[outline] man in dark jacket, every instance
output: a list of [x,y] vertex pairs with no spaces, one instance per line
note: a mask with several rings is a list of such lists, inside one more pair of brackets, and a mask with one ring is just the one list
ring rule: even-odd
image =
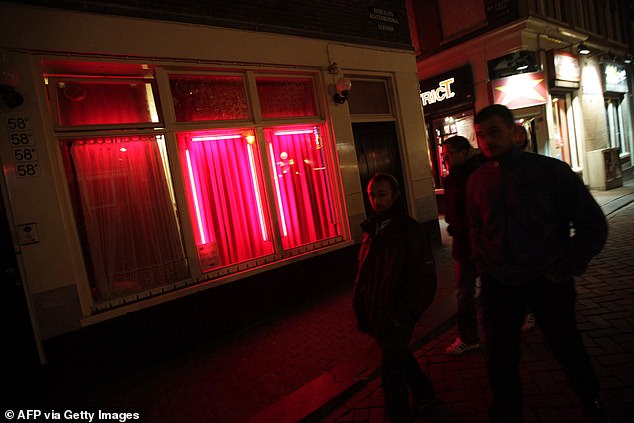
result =
[[454,136],[444,141],[442,145],[443,152],[442,156],[449,169],[449,173],[444,179],[443,184],[445,192],[445,220],[448,224],[447,231],[452,237],[452,256],[454,260],[454,276],[456,281],[457,305],[457,320],[459,336],[445,351],[451,355],[461,355],[465,352],[479,348],[479,339],[477,319],[477,310],[475,294],[476,273],[475,266],[472,260],[469,233],[469,224],[466,209],[466,187],[469,176],[486,161],[486,158],[470,145],[469,140],[461,136]]
[[[393,423],[410,422],[413,416],[435,401],[436,395],[432,386],[409,349],[409,343],[415,325],[422,313],[433,301],[436,288],[435,264],[428,239],[422,232],[418,223],[408,215],[401,200],[398,182],[391,174],[376,174],[368,185],[369,200],[375,213],[362,223],[364,235],[359,254],[359,266],[354,289],[353,302],[359,330],[373,336],[382,351],[381,373],[384,391],[386,412]],[[408,385],[414,395],[414,403],[410,406]]]
[[549,157],[523,152],[517,147],[514,138],[516,129],[512,113],[503,105],[490,105],[475,115],[475,125],[479,148],[490,161],[471,174],[467,188],[467,203],[470,220],[472,248],[477,268],[482,277],[482,299],[487,347],[487,367],[493,393],[493,404],[488,412],[493,422],[513,423],[522,422],[522,390],[519,372],[520,350],[520,330],[527,305],[533,311],[544,336],[563,369],[569,384],[579,397],[592,422],[608,422],[599,398],[599,385],[589,357],[576,326],[575,304],[576,294],[573,276],[582,274],[593,256],[600,252],[607,238],[607,223],[602,211],[581,180],[566,163]]

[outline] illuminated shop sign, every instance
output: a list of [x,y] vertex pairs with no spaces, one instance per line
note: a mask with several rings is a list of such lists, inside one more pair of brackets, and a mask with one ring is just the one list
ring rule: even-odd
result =
[[543,71],[531,73],[521,74],[491,81],[491,92],[494,103],[506,105],[510,109],[515,109],[545,104],[547,101],[548,94]]
[[570,53],[561,51],[551,51],[548,52],[549,81],[551,87],[578,89],[581,78],[581,72],[578,58],[574,55]]
[[435,114],[460,104],[473,102],[473,87],[470,66],[465,66],[420,82],[421,98],[422,103],[425,114]]
[[605,92],[622,93],[628,93],[628,87],[626,74],[626,70],[622,67],[615,64],[603,64],[603,70],[604,90]]

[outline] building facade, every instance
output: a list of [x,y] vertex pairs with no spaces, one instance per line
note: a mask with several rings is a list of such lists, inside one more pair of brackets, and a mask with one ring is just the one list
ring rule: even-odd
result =
[[[7,231],[5,250],[12,251],[41,362],[65,354],[83,355],[67,347],[92,348],[77,337],[109,323],[123,332],[136,325],[129,322],[149,308],[157,315],[180,314],[156,332],[185,325],[202,326],[201,319],[226,319],[218,310],[231,309],[244,316],[255,303],[274,302],[285,294],[279,286],[326,285],[336,269],[303,272],[302,280],[288,280],[291,270],[354,248],[361,238],[359,224],[367,215],[364,186],[375,171],[391,171],[401,180],[409,211],[438,239],[438,220],[418,86],[418,75],[403,2],[292,2],[282,5],[265,2],[169,2],[159,8],[151,2],[68,2],[0,2],[1,73],[3,94],[0,156],[3,166],[3,218]],[[228,301],[220,288],[242,282],[241,301]],[[276,282],[267,288],[256,284],[273,278]],[[207,299],[196,304],[191,297]]]
[[448,136],[458,134],[468,137],[476,147],[472,118],[475,112],[488,104],[501,103],[512,109],[517,122],[527,129],[530,137],[529,150],[566,161],[591,188],[608,189],[622,184],[622,171],[631,168],[634,148],[632,93],[632,71],[631,2],[614,0],[606,1],[468,1],[423,0],[410,2],[410,25],[417,56],[423,106],[430,139],[432,165],[437,192],[442,193],[442,175],[446,171],[440,157],[439,147]]

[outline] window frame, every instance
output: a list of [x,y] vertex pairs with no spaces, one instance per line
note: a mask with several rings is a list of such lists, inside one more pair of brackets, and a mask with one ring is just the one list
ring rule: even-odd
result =
[[[150,301],[158,295],[167,294],[180,296],[183,288],[205,289],[226,284],[258,272],[311,256],[350,245],[350,223],[347,217],[345,195],[341,183],[340,168],[332,124],[324,115],[327,110],[327,93],[321,72],[314,69],[289,70],[281,67],[274,70],[253,67],[211,68],[207,65],[164,63],[152,66],[152,73],[136,76],[110,74],[97,76],[82,73],[84,61],[80,57],[68,60],[67,71],[60,73],[42,71],[43,93],[48,94],[53,136],[57,143],[69,138],[88,137],[105,137],[135,135],[162,135],[164,140],[164,165],[169,187],[175,204],[177,224],[181,242],[189,268],[189,279],[180,281],[171,281],[168,285],[101,302],[87,294],[94,281],[86,278],[81,287],[81,301],[93,315],[141,301]],[[251,129],[255,135],[263,194],[262,198],[266,204],[273,243],[273,254],[219,267],[206,271],[202,271],[194,235],[185,185],[186,177],[181,169],[177,133],[218,129]],[[301,245],[285,250],[282,243],[272,183],[270,161],[264,134],[266,128],[293,126],[298,125],[317,125],[327,146],[324,150],[324,161],[327,165],[329,197],[337,227],[336,236]],[[92,80],[120,82],[124,81],[150,83],[159,122],[71,126],[58,126],[57,82],[88,81]],[[242,75],[245,86],[249,111],[249,119],[176,122],[169,78],[172,74],[193,75]],[[311,79],[312,83],[316,115],[262,119],[255,77]],[[72,221],[78,244],[83,255],[82,264],[85,271],[89,266],[90,255],[84,250],[80,241],[84,228],[72,211],[68,216]],[[58,147],[59,164],[63,169],[62,150]],[[69,193],[66,201],[74,204]]]
[[[161,113],[162,109],[157,83],[155,78],[143,77],[97,77],[90,75],[78,75],[68,76],[52,75],[48,76],[45,73],[44,78],[50,105],[53,124],[53,128],[55,132],[95,131],[100,131],[128,129],[148,129],[162,127],[164,119]],[[137,83],[142,82],[150,85],[152,92],[154,105],[158,120],[157,122],[142,122],[122,124],[59,125],[60,112],[59,108],[57,86],[58,82],[87,82],[95,81],[100,83],[119,82]]]

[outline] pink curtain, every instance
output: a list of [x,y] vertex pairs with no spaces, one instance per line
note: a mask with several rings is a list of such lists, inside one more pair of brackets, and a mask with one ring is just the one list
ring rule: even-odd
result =
[[283,245],[285,249],[330,238],[339,235],[333,209],[327,174],[327,164],[324,159],[319,127],[302,127],[264,130],[269,148],[279,217],[283,238]]
[[137,83],[123,82],[68,82],[58,83],[57,91],[59,115],[58,120],[60,126],[121,124],[138,123],[147,123],[152,122],[152,118],[146,88],[149,83],[142,81]]
[[175,215],[159,150],[155,137],[151,136],[76,139],[70,143],[70,160],[74,169],[85,234],[95,280],[97,298],[101,300],[134,293],[188,278],[189,274]]
[[195,133],[183,133],[178,135],[181,159],[186,177],[191,216],[197,245],[206,257],[200,257],[203,270],[218,266],[228,265],[249,260],[273,253],[273,246],[270,234],[270,227],[260,169],[259,155],[252,135],[225,132],[219,134],[215,132]]

